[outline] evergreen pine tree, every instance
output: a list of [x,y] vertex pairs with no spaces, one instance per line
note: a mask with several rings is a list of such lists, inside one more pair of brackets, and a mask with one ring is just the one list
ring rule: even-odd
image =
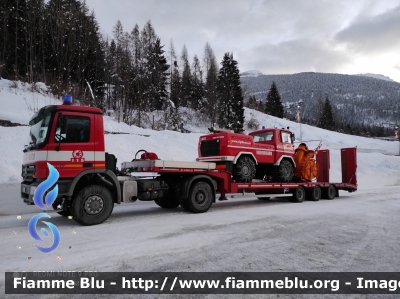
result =
[[260,100],[258,103],[257,110],[261,112],[264,112],[265,111],[265,107],[264,103]]
[[165,57],[163,47],[159,38],[158,37],[151,47],[147,61],[146,66],[151,72],[150,80],[149,93],[150,99],[154,99],[150,104],[151,110],[155,109],[160,110],[162,109],[163,105],[168,98],[166,89],[167,79],[169,66]]
[[248,108],[252,109],[257,110],[258,106],[257,100],[255,96],[253,95],[251,95],[248,100],[247,105]]
[[197,110],[198,109],[202,110],[203,108],[203,101],[205,92],[204,89],[203,76],[201,68],[200,60],[198,58],[196,54],[193,59],[193,65],[192,63],[193,71],[192,76],[193,80],[192,85],[191,102],[191,106],[192,108]]
[[218,75],[218,65],[213,51],[210,44],[206,43],[204,51],[204,56],[203,61],[206,75],[204,91],[205,97],[202,111],[210,121],[210,125],[214,126],[216,122],[218,114],[218,102],[219,100],[217,91]]
[[180,107],[182,106],[182,79],[178,69],[178,66],[176,61],[174,61],[174,64],[172,72],[172,79],[171,77],[172,84],[172,88],[170,96],[170,99],[173,103],[176,110]]
[[324,110],[324,101],[322,99],[321,95],[320,95],[317,100],[316,108],[317,112],[317,118],[316,116],[317,122],[318,127],[319,125],[319,123],[323,116]]
[[115,63],[116,57],[116,45],[114,40],[112,40],[109,45],[107,41],[105,47],[106,50],[105,53],[105,80],[107,87],[105,91],[107,100],[106,103],[106,109],[108,110],[115,109],[112,98],[113,88],[112,88],[116,71]]
[[190,104],[191,99],[192,87],[192,78],[190,66],[189,61],[188,52],[186,47],[184,44],[182,51],[181,57],[182,71],[182,99],[181,105],[185,107],[191,107],[191,102]]
[[318,122],[318,126],[321,128],[329,130],[334,130],[336,126],[335,123],[333,116],[332,107],[328,98],[329,97],[326,97],[323,108],[323,111]]
[[273,82],[269,91],[267,95],[267,97],[265,105],[265,113],[276,117],[283,118],[284,116],[284,108],[281,101],[281,97],[280,96],[277,88],[275,82]]
[[218,125],[223,128],[235,130],[233,132],[239,133],[243,132],[244,114],[243,102],[243,97],[240,80],[239,71],[237,66],[237,62],[233,59],[233,55],[226,52],[221,63],[222,66],[219,72],[217,88],[219,97],[219,112]]

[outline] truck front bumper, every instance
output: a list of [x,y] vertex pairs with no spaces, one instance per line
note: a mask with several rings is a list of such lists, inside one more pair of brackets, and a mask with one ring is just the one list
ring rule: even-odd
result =
[[36,189],[40,182],[34,182],[30,184],[22,183],[21,184],[21,197],[25,203],[29,204],[27,205],[32,205],[34,204],[33,197]]
[[[21,197],[25,203],[29,205],[33,205],[34,203],[33,198],[35,191],[40,184],[45,180],[43,179],[36,179],[36,181],[32,182],[26,182],[26,181],[21,183]],[[58,189],[58,193],[57,198],[55,202],[60,203],[62,198],[66,198],[69,199],[68,192],[70,188],[71,182],[71,180],[67,179],[65,180],[59,180],[57,181]]]

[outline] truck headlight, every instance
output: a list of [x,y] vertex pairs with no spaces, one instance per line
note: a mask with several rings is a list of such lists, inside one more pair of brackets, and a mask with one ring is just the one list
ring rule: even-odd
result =
[[36,186],[32,186],[30,189],[30,195],[34,195],[35,191],[37,187]]

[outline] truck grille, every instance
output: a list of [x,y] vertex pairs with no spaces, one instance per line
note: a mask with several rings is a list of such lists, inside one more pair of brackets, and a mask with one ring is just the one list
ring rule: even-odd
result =
[[220,144],[219,139],[214,140],[202,141],[200,147],[201,156],[204,157],[215,156],[219,156],[220,154]]
[[22,171],[21,176],[23,177],[23,181],[33,181],[33,178],[35,171],[36,168],[35,165],[22,165]]

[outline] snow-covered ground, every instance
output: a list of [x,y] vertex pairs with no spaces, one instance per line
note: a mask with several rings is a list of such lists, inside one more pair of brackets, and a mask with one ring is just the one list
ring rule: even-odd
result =
[[[295,133],[298,141],[303,140],[312,148],[317,147],[321,139],[324,147],[331,150],[331,180],[341,181],[339,149],[345,147],[357,147],[359,191],[353,193],[341,192],[339,198],[296,204],[283,200],[260,201],[251,196],[246,199],[230,199],[226,202],[217,202],[206,214],[192,214],[184,212],[179,208],[171,210],[162,209],[152,202],[139,202],[128,204],[115,205],[114,212],[106,222],[98,226],[84,227],[50,210],[51,222],[58,227],[61,237],[60,247],[48,254],[43,254],[34,247],[35,242],[27,232],[27,225],[32,216],[39,212],[38,207],[25,205],[20,198],[19,187],[23,145],[26,144],[29,127],[0,127],[0,238],[2,246],[0,253],[0,298],[4,292],[4,271],[12,271],[152,271],[156,272],[231,271],[265,272],[282,271],[335,271],[340,272],[363,271],[399,271],[400,227],[400,157],[395,155],[399,153],[399,143],[352,136],[323,130],[305,125],[298,124],[246,109],[246,121],[253,117],[263,126],[290,127]],[[198,132],[185,134],[169,131],[153,131],[119,123],[105,116],[105,130],[112,132],[125,132],[130,134],[117,135],[105,134],[107,151],[115,154],[119,162],[131,160],[136,151],[143,149],[156,152],[162,159],[194,161],[197,156],[198,137],[207,131],[207,125],[200,122],[185,124],[185,128]],[[57,102],[55,98],[45,95],[44,89],[41,93],[30,91],[30,87],[14,84],[10,81],[0,80],[0,119],[26,124],[36,108]],[[81,295],[24,295],[9,298],[81,298]],[[211,296],[187,296],[191,298],[231,298],[231,295]],[[111,295],[96,295],[95,298],[109,298]],[[132,298],[128,295],[111,297]],[[293,298],[305,298],[310,297],[297,295]],[[163,298],[181,298],[166,295]],[[261,296],[248,296],[255,299]],[[355,298],[361,296],[345,296]]]

